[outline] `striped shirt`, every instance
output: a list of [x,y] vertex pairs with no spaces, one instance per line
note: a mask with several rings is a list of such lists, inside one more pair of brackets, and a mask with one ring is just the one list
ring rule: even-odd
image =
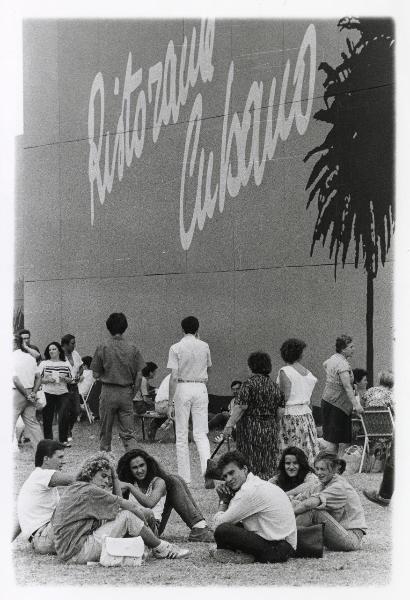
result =
[[41,362],[38,367],[38,371],[41,375],[41,377],[48,376],[55,377],[56,381],[52,383],[43,383],[42,386],[44,392],[56,395],[61,395],[68,392],[67,384],[61,381],[57,381],[62,377],[67,377],[71,378],[72,376],[70,365],[67,361],[59,361],[46,360]]

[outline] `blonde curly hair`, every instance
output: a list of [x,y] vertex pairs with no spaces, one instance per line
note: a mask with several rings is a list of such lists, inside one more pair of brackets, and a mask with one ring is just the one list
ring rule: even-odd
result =
[[82,464],[76,478],[77,481],[90,482],[94,476],[98,471],[105,470],[110,470],[115,467],[112,455],[104,451],[100,451],[86,459]]

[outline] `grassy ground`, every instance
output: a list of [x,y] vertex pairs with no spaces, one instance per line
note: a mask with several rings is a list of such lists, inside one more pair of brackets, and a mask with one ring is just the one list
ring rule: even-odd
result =
[[[21,585],[113,585],[212,586],[220,585],[265,586],[341,585],[345,586],[366,585],[380,585],[389,583],[391,563],[391,511],[368,502],[361,494],[361,489],[379,486],[381,475],[358,474],[348,478],[361,495],[369,528],[361,551],[352,553],[338,553],[325,551],[323,559],[291,559],[286,564],[272,565],[253,564],[247,565],[229,565],[216,563],[209,556],[208,544],[186,542],[189,531],[176,514],[172,514],[163,537],[190,549],[191,553],[188,558],[180,561],[159,561],[151,558],[140,568],[105,568],[98,566],[70,566],[60,563],[55,556],[40,556],[34,554],[29,544],[20,537],[13,544],[16,584]],[[98,448],[98,424],[81,423],[75,427],[73,447],[66,451],[67,464],[65,469],[74,474],[83,458],[92,453]],[[210,522],[217,503],[215,490],[204,490],[203,481],[199,474],[199,464],[194,443],[190,444],[192,471],[195,475],[191,488],[205,516]],[[16,457],[15,466],[15,488],[16,496],[20,487],[33,468],[33,454],[30,444],[26,444]],[[175,448],[169,439],[168,443],[140,444],[143,448],[159,459],[163,465],[176,472]],[[118,459],[123,449],[116,433],[113,439],[113,451]]]

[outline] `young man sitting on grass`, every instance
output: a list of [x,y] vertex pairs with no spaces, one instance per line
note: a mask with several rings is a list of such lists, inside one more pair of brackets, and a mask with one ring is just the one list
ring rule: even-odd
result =
[[65,463],[64,456],[65,447],[62,443],[46,439],[38,443],[35,455],[35,468],[23,485],[18,495],[17,506],[18,524],[15,525],[12,537],[12,541],[22,532],[23,536],[30,542],[34,550],[41,554],[55,554],[54,535],[50,522],[55,509],[60,499],[57,487],[70,485],[74,479],[71,475],[61,473],[62,468]]
[[220,562],[255,562],[269,563],[284,562],[295,554],[297,538],[295,518],[290,500],[284,491],[268,482],[263,480],[249,472],[244,456],[236,450],[223,455],[218,462],[218,468],[221,472],[224,483],[218,485],[216,489],[219,497],[219,507],[214,519],[215,530],[214,535],[218,548],[211,551],[211,555]]

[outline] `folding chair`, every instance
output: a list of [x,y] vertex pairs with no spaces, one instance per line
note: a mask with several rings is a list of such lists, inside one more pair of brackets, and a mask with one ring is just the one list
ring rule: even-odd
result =
[[361,462],[359,469],[359,473],[361,473],[363,468],[365,457],[369,450],[369,444],[371,440],[383,438],[393,440],[394,422],[390,409],[387,407],[367,407],[364,412],[359,415],[364,434],[358,434],[357,437],[364,437],[364,444]]
[[85,398],[83,398],[83,402],[85,411],[90,424],[94,422],[96,418],[99,418],[99,409],[98,409],[101,390],[101,381],[94,381]]

